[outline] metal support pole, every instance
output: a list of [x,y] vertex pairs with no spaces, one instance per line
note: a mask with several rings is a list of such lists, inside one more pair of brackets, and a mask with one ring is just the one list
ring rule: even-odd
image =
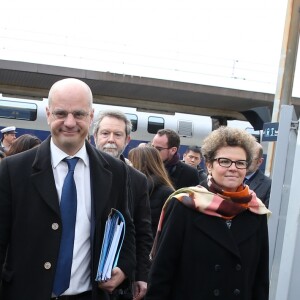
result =
[[[279,67],[278,72],[276,93],[274,100],[272,118],[272,122],[278,122],[279,118],[280,109],[281,105],[287,105],[291,104],[291,100],[293,85],[295,69],[297,57],[298,44],[299,40],[300,0],[289,0],[288,2],[285,25],[281,54]],[[273,161],[275,149],[275,143],[269,143],[268,150],[267,160],[266,165],[266,175],[272,175]]]
[[[272,186],[270,198],[270,210],[273,211],[268,223],[269,231],[269,236],[270,258],[269,262],[270,266],[270,299],[275,300],[278,282],[279,270],[280,266],[285,259],[282,255],[282,251],[287,215],[287,208],[289,203],[290,185],[292,178],[292,172],[294,164],[295,148],[297,137],[297,118],[293,106],[282,105],[280,114],[278,134],[274,165],[274,173],[272,179]],[[286,300],[285,297],[279,300]]]

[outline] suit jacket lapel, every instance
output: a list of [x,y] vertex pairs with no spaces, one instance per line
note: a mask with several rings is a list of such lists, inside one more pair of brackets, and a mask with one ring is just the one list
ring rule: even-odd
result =
[[100,152],[93,147],[87,143],[86,146],[89,157],[90,163],[91,185],[91,189],[92,193],[91,194],[93,206],[92,204],[92,212],[95,217],[96,224],[101,220],[101,216],[104,209],[106,205],[110,198],[110,194],[112,182],[112,174],[109,169],[109,165],[107,161],[101,156]]
[[[35,186],[42,198],[52,210],[54,210],[58,215],[60,214],[59,201],[56,189],[51,162],[50,145],[50,137],[42,143],[37,149],[36,156],[32,166],[33,168],[32,176],[31,176],[33,185]],[[110,193],[112,181],[112,175],[109,169],[109,165],[97,150],[88,143],[86,145],[90,163],[91,185],[91,195],[93,202],[93,212],[95,217],[95,221],[100,220],[102,212],[106,204],[110,197]]]
[[41,196],[44,201],[46,202],[49,207],[59,215],[60,214],[59,209],[59,204],[57,192],[51,164],[50,145],[50,136],[37,148],[36,156],[32,166],[33,169],[31,177],[32,182]]
[[234,222],[231,228],[232,233],[237,244],[241,244],[242,243],[256,233],[260,224],[260,216],[250,212],[251,211],[246,211],[242,213],[235,217]]
[[251,180],[249,185],[252,190],[255,190],[259,185],[262,179],[263,179],[259,170],[258,170],[256,174],[254,174],[253,178],[249,179]]
[[259,216],[255,214],[247,211],[236,216],[232,221],[232,225],[229,230],[224,220],[217,217],[213,217],[201,214],[196,218],[194,222],[196,227],[209,236],[216,242],[240,258],[239,245],[248,239],[256,233],[260,224],[260,220]]
[[219,244],[235,255],[239,257],[240,257],[240,254],[236,243],[233,238],[232,234],[228,228],[225,222],[225,220],[220,218],[216,217],[209,216],[202,214],[199,213],[199,216],[195,219],[194,223],[196,227],[207,235],[217,243]]

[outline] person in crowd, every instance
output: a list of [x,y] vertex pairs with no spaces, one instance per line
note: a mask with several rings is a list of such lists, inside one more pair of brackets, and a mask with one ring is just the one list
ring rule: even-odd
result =
[[155,236],[160,215],[162,208],[164,203],[170,195],[174,192],[174,188],[169,178],[159,154],[158,150],[153,147],[146,146],[144,147],[140,147],[134,148],[129,151],[128,158],[132,163],[133,167],[145,174],[147,178],[148,184],[148,190],[150,202],[151,211],[151,215],[152,229],[153,236]]
[[267,217],[270,212],[261,201],[243,182],[248,167],[252,160],[255,138],[243,130],[229,127],[221,127],[208,135],[203,142],[202,149],[208,171],[208,189],[200,186],[179,189],[170,196],[163,208],[157,234],[151,254],[153,261],[149,277],[149,287],[145,300],[167,300],[196,299],[200,300],[219,299],[268,300],[269,282],[269,259]]
[[5,157],[5,153],[0,150],[0,161]]
[[23,134],[16,139],[6,154],[6,156],[10,156],[15,154],[23,152],[32,148],[35,147],[39,146],[41,144],[41,140],[37,137],[33,135],[29,134]]
[[198,173],[196,169],[180,161],[179,153],[178,152],[180,145],[180,138],[178,134],[174,131],[170,129],[160,129],[154,137],[151,145],[159,151],[161,159],[164,163],[166,169],[174,187],[177,189],[184,187],[193,186],[199,184],[199,180]]
[[128,161],[122,154],[130,140],[131,126],[131,122],[127,118],[125,114],[116,110],[107,110],[101,112],[94,124],[94,138],[96,146],[98,149],[126,163],[128,171],[129,206],[135,227],[136,249],[136,263],[135,279],[133,285],[133,291],[131,291],[131,284],[123,285],[119,290],[119,295],[118,299],[122,299],[128,297],[138,300],[143,298],[147,289],[147,281],[150,265],[149,256],[153,240],[151,229],[151,223],[150,206],[147,191],[147,181],[145,175],[133,168]]
[[202,168],[200,164],[202,162],[203,156],[202,158],[201,148],[197,146],[189,146],[183,155],[183,162],[197,169],[199,177],[199,181],[200,183],[207,180],[207,175],[206,171]]
[[[134,227],[129,214],[127,203],[126,169],[123,163],[97,150],[85,140],[94,115],[92,106],[93,96],[89,86],[79,79],[67,78],[56,82],[50,89],[46,113],[51,135],[40,146],[4,159],[0,165],[0,276],[1,280],[0,299],[13,300],[34,300],[67,299],[87,300],[108,299],[113,291],[127,276],[131,276],[135,267],[135,252]],[[112,277],[106,282],[95,282],[106,221],[112,208],[119,210],[126,220],[126,231],[123,245],[117,265],[112,271]]]
[[2,138],[1,136],[0,151],[1,151],[5,153],[8,151],[15,140],[16,138],[16,127],[14,126],[9,126],[11,127],[6,127],[2,129],[1,128]]
[[255,148],[255,154],[251,164],[247,170],[247,174],[245,178],[245,182],[249,187],[249,188],[255,192],[257,197],[268,207],[269,205],[269,201],[271,189],[272,180],[268,177],[260,170],[260,166],[261,166],[264,160],[263,155],[263,149],[262,145],[257,142],[256,141]]

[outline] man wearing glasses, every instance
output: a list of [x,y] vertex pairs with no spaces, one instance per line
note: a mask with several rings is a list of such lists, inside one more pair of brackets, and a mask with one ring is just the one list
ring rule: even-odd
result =
[[2,135],[0,147],[0,150],[4,152],[5,153],[8,151],[14,141],[15,141],[16,137],[16,127],[14,126],[9,126],[11,127],[6,127],[1,130]]
[[198,173],[196,169],[180,161],[180,157],[178,152],[180,145],[180,138],[178,134],[174,131],[170,129],[160,129],[154,137],[151,144],[154,147],[158,150],[163,161],[166,169],[173,184],[176,189],[184,187],[195,186],[199,184],[199,178]]
[[[131,277],[135,267],[135,250],[134,229],[127,206],[127,172],[124,163],[105,153],[101,153],[86,140],[94,114],[92,105],[93,97],[91,90],[83,81],[71,77],[54,83],[49,92],[46,114],[51,134],[40,146],[4,159],[0,166],[0,299],[13,300],[48,300],[52,299],[83,300],[109,299],[111,293],[127,276]],[[126,223],[125,238],[117,265],[112,271],[111,278],[105,282],[95,282],[106,220],[113,207],[124,215]]]

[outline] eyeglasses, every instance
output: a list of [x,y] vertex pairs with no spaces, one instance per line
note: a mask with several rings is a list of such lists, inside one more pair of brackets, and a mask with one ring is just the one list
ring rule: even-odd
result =
[[79,121],[84,120],[89,114],[89,112],[81,111],[81,110],[69,112],[65,110],[56,110],[52,112],[53,117],[58,120],[64,120],[69,116],[67,115],[72,114],[74,118],[75,119]]
[[156,149],[160,152],[163,150],[166,150],[171,148],[169,147],[167,148],[155,146],[152,145],[152,147]]
[[212,161],[217,161],[220,166],[223,167],[228,168],[234,163],[237,169],[246,169],[248,165],[248,162],[245,160],[241,160],[233,161],[227,158],[217,158]]

